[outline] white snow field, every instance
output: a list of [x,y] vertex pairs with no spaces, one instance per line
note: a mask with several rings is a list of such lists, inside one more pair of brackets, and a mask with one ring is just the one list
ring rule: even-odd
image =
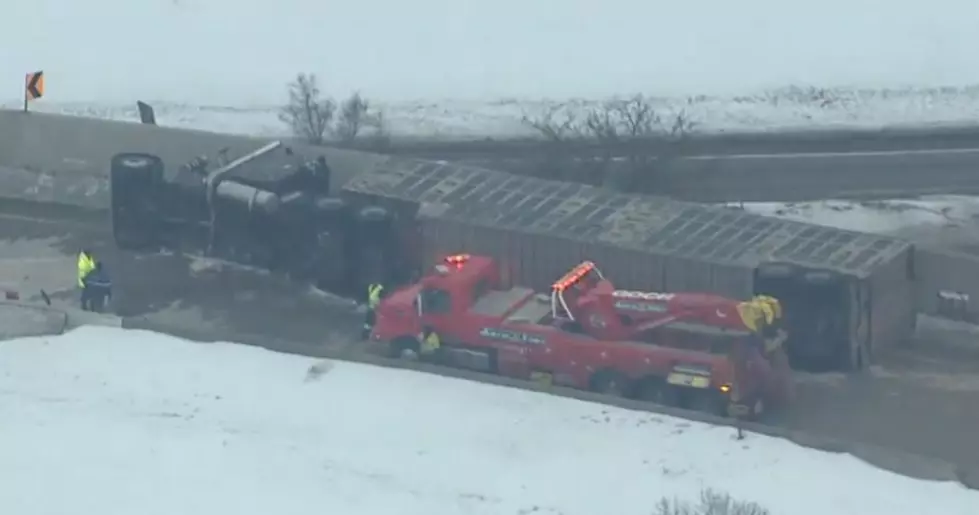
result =
[[507,388],[417,373],[335,362],[314,379],[307,372],[319,361],[233,344],[197,344],[154,333],[85,327],[64,335],[0,342],[0,513],[17,515],[294,514],[308,513],[438,515],[480,514],[647,515],[662,496],[694,500],[701,488],[710,487],[765,505],[775,515],[922,514],[975,515],[979,494],[957,484],[922,481],[882,471],[849,456],[813,451],[779,439],[750,434],[742,441],[735,440],[730,429]]
[[642,93],[656,98],[656,105],[667,113],[686,109],[700,130],[760,130],[975,123],[979,116],[979,69],[975,59],[979,3],[972,0],[880,0],[811,2],[774,0],[655,2],[639,0],[421,0],[398,2],[391,0],[279,0],[275,2],[219,0],[40,0],[6,3],[0,15],[6,22],[0,34],[0,105],[19,108],[25,72],[45,71],[47,92],[32,108],[135,120],[133,103],[138,99],[158,104],[161,124],[274,135],[283,131],[273,108],[285,101],[285,85],[299,72],[316,72],[326,93],[342,98],[357,89],[380,104],[395,135],[458,138],[529,134],[521,119],[571,98],[584,109],[609,96]]

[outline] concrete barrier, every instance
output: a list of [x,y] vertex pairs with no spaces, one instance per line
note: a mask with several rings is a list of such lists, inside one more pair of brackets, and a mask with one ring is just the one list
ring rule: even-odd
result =
[[123,319],[112,314],[88,312],[70,306],[48,305],[17,301],[5,301],[0,301],[0,340],[47,335],[58,335],[70,330],[84,326],[123,327]]
[[[978,159],[971,153],[933,151],[914,155],[841,156],[799,159],[791,156],[729,159],[724,154],[743,152],[778,153],[794,148],[794,144],[818,142],[818,151],[852,149],[843,133],[817,132],[785,136],[729,135],[705,138],[657,165],[660,178],[646,186],[673,197],[700,202],[757,201],[795,201],[831,197],[857,198],[979,191],[979,180],[972,171]],[[110,157],[118,152],[146,152],[158,155],[172,167],[204,154],[213,157],[220,149],[227,149],[229,157],[236,158],[268,143],[268,139],[60,115],[0,110],[0,167],[17,170],[24,178],[0,184],[0,195],[9,190],[21,192],[37,187],[32,196],[64,199],[65,203],[93,205],[108,197],[105,178]],[[526,172],[540,168],[539,157],[513,158],[512,153],[520,154],[539,147],[539,142],[472,142],[451,144],[396,145],[386,150],[408,157],[472,160],[466,152],[482,152],[475,162],[487,167]],[[973,146],[970,139],[977,133],[973,129],[931,134],[920,131],[901,133],[873,131],[861,132],[873,148],[895,149]],[[332,167],[336,183],[341,184],[383,156],[366,152],[311,146],[291,141],[289,145],[306,155],[326,157]],[[702,154],[718,153],[722,155],[707,159]]]
[[0,340],[29,337],[61,334],[66,329],[68,316],[65,312],[42,305],[37,305],[12,301],[0,301]]

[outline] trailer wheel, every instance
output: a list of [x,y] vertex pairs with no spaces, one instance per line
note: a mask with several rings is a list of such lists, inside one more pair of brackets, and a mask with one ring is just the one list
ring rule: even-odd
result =
[[416,338],[408,336],[402,336],[393,340],[390,344],[389,350],[392,357],[414,361],[418,360],[420,353],[420,344]]
[[628,397],[631,390],[631,382],[628,377],[620,372],[613,370],[602,370],[595,373],[590,380],[590,389],[597,393],[617,397]]

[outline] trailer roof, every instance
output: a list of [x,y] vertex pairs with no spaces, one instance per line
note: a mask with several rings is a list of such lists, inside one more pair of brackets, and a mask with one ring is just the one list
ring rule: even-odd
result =
[[479,225],[548,234],[703,261],[752,267],[765,262],[784,262],[862,277],[868,276],[876,266],[886,262],[909,247],[909,243],[899,239],[774,218],[729,208],[705,205],[646,195],[621,194],[590,186],[514,175],[471,166],[393,157],[379,163],[374,169],[358,175],[343,187],[347,191],[422,203],[437,208],[438,215]]

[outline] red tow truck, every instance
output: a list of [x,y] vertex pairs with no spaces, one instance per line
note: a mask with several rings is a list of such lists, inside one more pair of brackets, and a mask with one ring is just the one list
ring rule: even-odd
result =
[[[592,262],[583,262],[553,283],[550,293],[539,293],[524,287],[501,288],[499,267],[491,257],[461,254],[447,257],[417,283],[394,291],[378,305],[372,340],[384,343],[393,356],[428,359],[441,364],[690,408],[749,417],[759,415],[769,405],[785,401],[787,384],[779,377],[780,360],[772,360],[759,333],[739,322],[738,301],[710,295],[677,293],[672,294],[617,291]],[[426,330],[438,333],[442,345],[429,356],[421,354],[421,341]]]

